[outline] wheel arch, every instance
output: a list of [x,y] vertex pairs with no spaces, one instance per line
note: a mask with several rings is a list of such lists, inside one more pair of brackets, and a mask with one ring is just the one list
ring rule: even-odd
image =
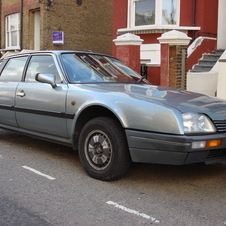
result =
[[79,115],[76,121],[76,124],[74,129],[73,144],[73,149],[78,150],[78,142],[80,133],[85,124],[92,119],[98,117],[110,117],[116,119],[123,129],[124,127],[122,124],[122,123],[116,114],[107,108],[103,106],[100,106],[96,105],[94,106],[90,106],[83,110]]

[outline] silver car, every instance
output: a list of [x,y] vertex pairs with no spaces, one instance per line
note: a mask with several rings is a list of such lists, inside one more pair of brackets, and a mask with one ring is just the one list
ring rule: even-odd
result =
[[47,140],[71,146],[74,150],[78,150],[81,163],[88,174],[92,177],[102,180],[114,180],[124,175],[128,170],[132,162],[180,165],[198,163],[214,163],[226,160],[226,102],[215,98],[195,93],[150,85],[146,80],[117,59],[101,54],[70,51],[43,51],[39,52],[27,52],[4,57],[1,61],[0,68],[0,128],[9,129]]

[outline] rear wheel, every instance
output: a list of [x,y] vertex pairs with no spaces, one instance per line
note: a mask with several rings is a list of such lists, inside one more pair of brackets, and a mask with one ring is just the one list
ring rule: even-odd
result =
[[128,170],[131,163],[128,147],[124,131],[118,121],[112,118],[106,117],[99,117],[91,120],[85,125],[81,132],[79,140],[79,154],[80,160],[84,168],[89,175],[94,178],[102,180],[113,180],[117,179],[125,174]]

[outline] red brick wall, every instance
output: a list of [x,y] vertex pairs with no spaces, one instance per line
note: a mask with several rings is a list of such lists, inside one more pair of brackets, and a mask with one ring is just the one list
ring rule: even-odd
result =
[[[192,26],[201,27],[201,31],[208,32],[217,33],[218,4],[218,0],[181,0],[180,7],[180,26],[187,26],[191,27]],[[114,9],[113,14],[114,22],[114,30],[113,28],[114,38],[117,34],[117,29],[123,28],[127,28],[128,4],[128,0],[114,0]],[[148,34],[137,34],[144,40],[143,44],[155,43],[159,43],[157,39],[161,36],[161,33],[150,33]],[[149,67],[148,70],[148,76],[149,82],[151,78],[153,84],[157,84],[160,80],[159,73],[160,69]],[[193,37],[200,31],[188,31],[188,36]],[[211,44],[209,47],[208,51],[212,51],[216,48]],[[217,36],[203,34],[211,37],[215,37]],[[113,44],[113,54],[115,51],[115,47]],[[189,61],[189,69],[191,66],[191,61]],[[197,61],[196,57],[192,62]],[[199,55],[203,53],[200,51]]]
[[163,86],[180,89],[186,89],[186,80],[187,64],[186,62],[187,46],[181,45],[177,45],[161,44],[161,50],[162,48],[161,55],[161,59],[160,80],[160,85]]
[[147,70],[147,76],[148,82],[149,80],[151,84],[156,85],[160,85],[160,67],[148,67]]
[[194,52],[189,56],[187,60],[187,64],[188,70],[192,69],[193,65],[197,64],[199,59],[201,59],[204,52],[205,53],[213,53],[216,48],[217,44],[217,41],[212,39],[206,39],[204,40],[203,40],[202,44],[196,48]]
[[[126,28],[127,26],[127,16],[128,0],[113,0],[113,38],[114,40],[117,36],[117,30],[120,28]],[[116,48],[114,43],[112,43],[112,53],[115,57],[116,53]]]
[[138,73],[140,73],[140,46],[134,45],[118,45],[116,48],[116,57],[123,62],[128,66]]
[[[187,46],[180,45],[174,46],[174,45],[169,47],[169,87],[181,89],[186,89],[186,85],[185,87],[186,82],[186,78],[183,78],[182,79],[183,74],[185,75],[187,71],[187,66],[185,61],[185,70],[183,73],[182,69],[183,69],[182,65],[182,61],[186,59],[184,58],[183,60],[182,51],[185,50],[185,51],[187,50]],[[183,83],[183,79],[184,79],[185,83]],[[185,56],[186,58],[186,55]]]

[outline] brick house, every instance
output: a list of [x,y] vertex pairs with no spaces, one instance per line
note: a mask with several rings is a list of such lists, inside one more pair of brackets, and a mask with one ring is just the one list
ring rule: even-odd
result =
[[[146,69],[146,76],[151,83],[157,85],[161,84],[161,77],[162,71],[166,70],[165,66],[169,67],[169,65],[162,65],[164,54],[161,54],[162,49],[159,39],[163,34],[173,30],[185,33],[191,40],[188,47],[186,64],[184,68],[184,73],[193,68],[204,53],[214,53],[218,48],[225,49],[224,39],[225,35],[223,32],[226,29],[219,29],[220,25],[222,26],[226,23],[220,18],[225,15],[226,6],[223,0],[168,0],[114,0],[113,11],[113,29],[114,39],[115,37],[129,33],[139,36],[143,41],[140,48],[140,62]],[[170,47],[172,51],[171,56],[175,63],[173,67],[181,68],[181,65],[176,61],[180,58],[174,58],[173,55],[175,51],[175,46]],[[113,46],[113,54],[116,54],[116,46]],[[218,7],[222,11],[218,15]],[[223,4],[223,9],[218,6]],[[176,50],[180,56],[180,50]],[[172,70],[171,66],[168,71]],[[219,37],[219,32],[221,33]]]
[[0,0],[0,14],[1,18],[0,43],[0,48],[3,53],[7,51],[17,51],[23,49],[33,49],[37,50],[56,49],[85,50],[89,50],[102,53],[111,54],[112,42],[112,1],[100,0],[97,1],[93,0],[76,0],[72,1],[56,0]]

